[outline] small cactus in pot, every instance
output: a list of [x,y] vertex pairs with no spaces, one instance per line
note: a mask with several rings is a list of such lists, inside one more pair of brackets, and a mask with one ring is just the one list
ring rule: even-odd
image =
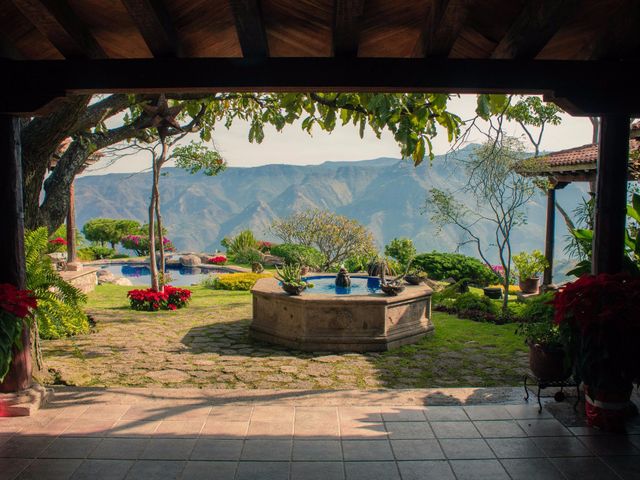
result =
[[277,278],[281,281],[283,290],[290,295],[300,295],[306,288],[313,288],[313,284],[302,279],[301,268],[299,265],[285,265],[280,270],[276,266],[277,274]]

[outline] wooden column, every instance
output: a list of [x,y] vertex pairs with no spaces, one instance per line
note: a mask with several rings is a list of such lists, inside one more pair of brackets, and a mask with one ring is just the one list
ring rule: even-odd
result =
[[76,222],[75,221],[75,201],[74,182],[72,182],[70,186],[69,195],[69,205],[67,217],[66,228],[67,254],[67,264],[75,263],[77,260],[77,253],[75,237]]
[[592,259],[592,274],[621,272],[623,265],[625,229],[626,219],[626,203],[629,149],[630,117],[625,115],[605,115],[601,119],[599,153],[597,166],[596,197]]
[[[20,132],[20,122],[18,118],[6,115],[0,115],[0,164],[3,170],[0,179],[0,221],[2,232],[0,236],[0,283],[9,283],[21,288],[25,287],[24,226]],[[21,351],[14,350],[13,361],[9,372],[0,386],[0,392],[11,392],[27,389],[31,384],[31,370],[30,333],[28,328],[23,328],[22,343],[24,347]]]
[[549,266],[545,269],[543,279],[543,285],[547,286],[552,284],[554,256],[555,230],[555,225],[556,191],[554,186],[550,186],[547,191],[547,204],[546,225],[545,248],[545,256]]

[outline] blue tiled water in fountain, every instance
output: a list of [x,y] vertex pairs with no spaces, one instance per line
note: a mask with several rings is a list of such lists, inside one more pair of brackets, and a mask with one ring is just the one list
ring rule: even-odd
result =
[[332,276],[309,276],[304,278],[305,281],[310,282],[314,284],[314,288],[308,289],[302,294],[317,294],[340,295],[365,295],[369,294],[380,293],[380,281],[378,277],[358,276],[351,276],[351,287],[345,288],[336,286],[335,281],[336,277]]

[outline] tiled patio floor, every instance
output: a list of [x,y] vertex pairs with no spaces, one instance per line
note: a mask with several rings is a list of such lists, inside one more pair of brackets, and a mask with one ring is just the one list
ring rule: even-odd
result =
[[205,390],[62,390],[58,390],[52,403],[32,418],[0,418],[0,480],[11,479],[288,479],[294,480],[477,479],[640,479],[640,422],[631,423],[627,435],[606,435],[585,427],[567,404],[552,404],[539,415],[535,405],[522,403],[457,406],[422,406],[422,397],[415,391],[404,394],[377,392],[369,393],[272,392],[260,394],[238,391],[223,394]]

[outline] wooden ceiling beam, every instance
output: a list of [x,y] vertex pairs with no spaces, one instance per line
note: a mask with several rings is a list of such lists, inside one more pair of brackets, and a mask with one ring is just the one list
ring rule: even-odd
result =
[[361,19],[364,9],[365,0],[336,0],[335,4],[332,46],[333,56],[342,57],[356,57],[358,53]]
[[156,57],[178,57],[182,56],[182,51],[179,39],[168,12],[162,0],[121,0],[137,27],[151,52]]
[[426,22],[419,40],[416,46],[416,56],[431,57],[448,57],[449,54],[460,32],[464,27],[469,11],[469,0],[432,0],[427,16]]
[[261,58],[269,56],[269,51],[268,44],[264,22],[259,0],[230,0],[231,7],[233,12],[238,37],[241,47],[244,58]]
[[73,11],[65,0],[12,0],[14,4],[31,23],[43,34],[64,57],[72,59],[79,58],[100,59],[108,57],[85,25]]
[[640,47],[640,35],[638,35],[638,25],[640,25],[640,3],[636,0],[628,0],[618,8],[616,12],[612,12],[605,20],[606,26],[592,42],[585,46],[585,53],[584,58],[587,60],[608,60],[638,58]]
[[632,116],[640,116],[640,98],[637,94],[637,80],[629,73],[640,69],[640,61],[578,61],[463,59],[358,58],[267,58],[263,59],[207,58],[188,58],[31,61],[0,60],[0,71],[6,72],[0,79],[0,113],[28,114],[32,112],[37,99],[77,94],[113,93],[209,93],[235,91],[270,92],[306,92],[310,91],[492,93],[541,94],[577,115],[600,115],[620,112]]
[[582,4],[582,0],[527,0],[522,11],[511,25],[509,29],[497,46],[490,57],[495,59],[535,58],[564,23],[578,8]]

